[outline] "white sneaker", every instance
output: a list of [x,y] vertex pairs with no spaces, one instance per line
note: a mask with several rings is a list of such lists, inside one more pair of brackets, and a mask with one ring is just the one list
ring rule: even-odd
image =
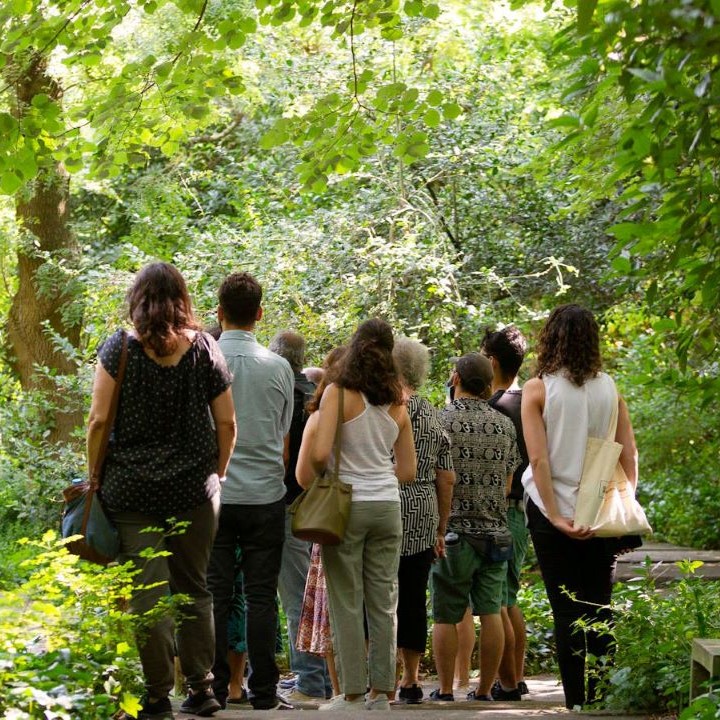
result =
[[388,695],[384,693],[379,693],[375,698],[371,698],[368,692],[365,697],[365,708],[368,710],[390,711],[390,707]]
[[365,708],[364,698],[361,696],[352,701],[346,700],[344,694],[341,694],[334,697],[326,703],[317,708],[321,711],[329,711],[333,710],[346,711],[350,711],[361,710]]

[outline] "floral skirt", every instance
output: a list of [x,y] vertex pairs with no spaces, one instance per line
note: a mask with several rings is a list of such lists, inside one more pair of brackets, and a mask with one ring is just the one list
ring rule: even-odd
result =
[[311,561],[306,583],[296,645],[297,650],[319,655],[323,655],[332,652],[332,645],[328,606],[328,598],[324,573],[322,563],[320,545],[314,544],[312,548]]

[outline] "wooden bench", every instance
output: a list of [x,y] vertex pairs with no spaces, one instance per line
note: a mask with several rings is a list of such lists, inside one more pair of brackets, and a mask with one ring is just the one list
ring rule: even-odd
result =
[[708,691],[709,682],[713,680],[720,680],[720,639],[694,639],[692,644],[691,657],[690,700],[692,702],[697,696]]

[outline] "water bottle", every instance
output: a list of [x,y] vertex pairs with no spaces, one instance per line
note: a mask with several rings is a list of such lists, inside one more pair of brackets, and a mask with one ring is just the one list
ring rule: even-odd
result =
[[453,531],[450,531],[446,533],[444,540],[446,546],[450,546],[457,545],[460,541],[459,534]]

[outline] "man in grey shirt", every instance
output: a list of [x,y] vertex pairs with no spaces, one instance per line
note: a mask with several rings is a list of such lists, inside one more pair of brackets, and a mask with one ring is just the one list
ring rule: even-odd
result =
[[224,280],[219,291],[218,318],[223,330],[219,343],[233,377],[232,392],[239,432],[221,492],[221,507],[218,530],[208,568],[208,585],[213,594],[216,643],[213,688],[223,708],[227,702],[229,678],[227,624],[234,586],[236,549],[240,548],[247,612],[247,644],[250,673],[248,678],[249,698],[254,709],[263,710],[289,706],[275,693],[279,675],[275,659],[277,616],[276,598],[284,537],[285,517],[284,450],[293,412],[294,375],[287,361],[260,345],[254,337],[255,324],[262,318],[262,288],[250,273],[234,273]]

